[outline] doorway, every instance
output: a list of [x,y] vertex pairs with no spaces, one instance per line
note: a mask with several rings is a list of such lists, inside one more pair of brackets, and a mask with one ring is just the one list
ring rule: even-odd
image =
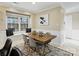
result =
[[68,39],[72,39],[72,15],[65,15],[64,20],[64,42]]

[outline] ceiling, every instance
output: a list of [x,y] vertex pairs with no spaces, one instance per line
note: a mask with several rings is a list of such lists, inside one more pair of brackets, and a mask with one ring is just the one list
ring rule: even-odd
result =
[[65,9],[69,9],[79,5],[79,2],[37,2],[34,4],[31,3],[33,2],[0,2],[0,6],[1,5],[8,7],[14,8],[22,11],[28,11],[32,13],[36,13],[41,11],[44,10],[51,8],[58,7],[56,6],[61,6]]

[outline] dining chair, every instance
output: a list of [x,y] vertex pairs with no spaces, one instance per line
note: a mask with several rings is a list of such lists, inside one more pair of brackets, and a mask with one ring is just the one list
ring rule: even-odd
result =
[[31,49],[32,47],[34,51],[37,46],[36,45],[36,41],[31,38],[29,40],[29,45]]
[[4,46],[0,51],[0,55],[3,56],[8,56],[11,50],[12,41],[9,37],[6,41],[5,45]]
[[19,48],[15,47],[13,47],[11,51],[10,56],[23,56],[24,55]]
[[24,44],[27,44],[28,46],[29,42],[29,37],[28,36],[23,34]]

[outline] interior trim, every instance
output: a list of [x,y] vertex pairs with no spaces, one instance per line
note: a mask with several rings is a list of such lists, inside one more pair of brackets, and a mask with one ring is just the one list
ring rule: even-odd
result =
[[27,16],[31,17],[30,16],[30,15],[20,13],[11,11],[6,10],[8,11],[5,12],[16,14]]

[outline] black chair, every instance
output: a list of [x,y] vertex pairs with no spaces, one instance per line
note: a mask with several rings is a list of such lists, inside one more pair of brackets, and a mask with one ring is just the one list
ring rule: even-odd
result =
[[10,56],[23,56],[23,54],[17,47],[13,47],[11,51]]
[[[25,35],[23,35],[25,43],[25,44],[29,44],[29,36]],[[26,28],[26,33],[30,33],[31,32],[31,28]]]
[[6,36],[12,36],[13,34],[14,28],[10,28],[6,29]]
[[3,56],[8,56],[10,52],[12,43],[11,39],[8,38],[6,41],[5,45],[4,46],[0,51],[0,55]]
[[31,28],[26,28],[26,33],[27,33],[31,32]]

